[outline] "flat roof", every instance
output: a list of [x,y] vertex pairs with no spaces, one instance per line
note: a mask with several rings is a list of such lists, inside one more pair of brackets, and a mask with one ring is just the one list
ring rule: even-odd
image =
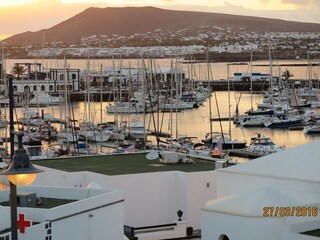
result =
[[33,163],[42,166],[55,169],[69,172],[86,171],[108,175],[116,175],[131,174],[155,172],[168,171],[196,172],[203,171],[211,171],[215,169],[215,164],[213,161],[195,160],[195,163],[187,164],[174,164],[166,165],[159,163],[159,160],[150,161],[146,159],[146,153],[136,153],[132,154],[119,154],[91,156],[80,157],[62,158],[47,160],[39,160],[33,161]]
[[[53,208],[67,204],[77,201],[79,200],[61,199],[55,198],[51,198],[41,197],[41,203],[36,205],[36,208],[42,208],[49,209]],[[6,202],[0,202],[0,205],[3,206],[9,206],[9,201],[4,201]]]

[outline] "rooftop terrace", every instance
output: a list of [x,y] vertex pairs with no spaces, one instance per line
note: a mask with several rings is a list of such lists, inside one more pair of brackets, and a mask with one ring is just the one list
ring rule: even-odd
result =
[[189,164],[176,164],[168,165],[160,164],[158,160],[151,161],[146,159],[146,153],[138,153],[134,154],[125,154],[111,155],[93,156],[79,157],[67,158],[63,158],[48,160],[40,160],[34,161],[34,164],[55,169],[69,172],[84,171],[88,171],[102,174],[107,175],[115,175],[132,174],[153,172],[170,171],[195,172],[202,171],[212,171],[215,167],[215,163],[213,162],[201,160],[195,160],[195,163]]
[[[46,198],[42,197],[41,199],[41,203],[38,203],[36,207],[38,208],[42,208],[49,209],[53,208],[67,204],[77,201],[78,200],[61,199],[50,198]],[[4,201],[6,202],[0,202],[0,205],[3,206],[9,206],[9,201]]]

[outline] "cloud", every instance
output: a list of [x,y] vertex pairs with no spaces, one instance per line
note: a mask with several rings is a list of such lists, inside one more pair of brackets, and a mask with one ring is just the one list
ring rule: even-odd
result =
[[[278,0],[279,1],[283,4],[290,4],[295,5],[302,9],[302,8],[304,9],[309,8],[307,9],[320,8],[320,1],[318,0]],[[259,0],[259,2],[264,3],[269,3],[273,0]]]
[[0,7],[12,6],[21,5],[27,4],[32,2],[32,0],[10,0],[12,1],[4,0],[0,0]]
[[[314,23],[320,23],[320,15],[318,9],[309,9],[297,8],[293,10],[264,10],[266,9],[259,10],[255,10],[247,8],[241,5],[235,5],[228,2],[225,2],[223,6],[216,6],[212,7],[197,5],[190,6],[182,5],[174,5],[170,6],[170,9],[182,10],[197,11],[211,12],[231,14],[249,16],[255,16],[260,17],[271,18],[282,19],[290,21],[309,22]],[[262,0],[267,1],[269,0]]]
[[312,8],[317,7],[315,8],[319,8],[320,6],[320,1],[318,0],[281,0],[282,3],[287,4],[294,4],[300,6]]

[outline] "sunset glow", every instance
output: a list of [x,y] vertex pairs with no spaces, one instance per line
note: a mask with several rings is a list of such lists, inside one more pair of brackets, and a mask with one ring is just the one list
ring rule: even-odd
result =
[[34,0],[8,0],[10,1],[6,0],[0,0],[0,7],[12,6],[21,5],[27,4],[32,2]]

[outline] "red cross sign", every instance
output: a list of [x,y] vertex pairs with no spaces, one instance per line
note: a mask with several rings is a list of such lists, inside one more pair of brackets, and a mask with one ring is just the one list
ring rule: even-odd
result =
[[26,228],[31,226],[31,221],[29,220],[25,220],[25,215],[23,214],[19,214],[19,218],[17,222],[17,223],[19,227],[20,233],[25,233],[26,229]]

